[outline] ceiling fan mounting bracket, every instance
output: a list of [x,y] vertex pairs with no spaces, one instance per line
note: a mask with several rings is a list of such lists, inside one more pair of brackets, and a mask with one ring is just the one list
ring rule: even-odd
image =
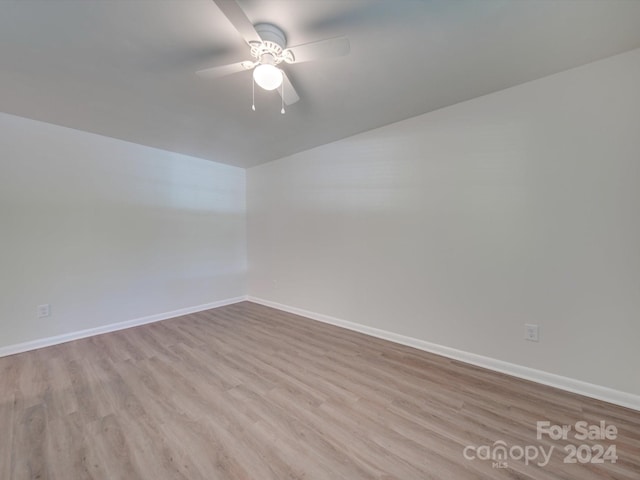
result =
[[271,42],[280,47],[280,49],[285,49],[287,40],[283,31],[275,25],[266,23],[259,23],[253,26],[263,42]]

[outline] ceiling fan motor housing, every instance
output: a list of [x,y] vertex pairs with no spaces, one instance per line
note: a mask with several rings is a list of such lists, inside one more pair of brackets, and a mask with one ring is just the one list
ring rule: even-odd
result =
[[[255,42],[250,42],[251,50],[251,55],[262,63],[268,63],[276,65],[283,61],[290,63],[294,61],[293,53],[285,49],[286,45],[286,37],[283,31],[274,25],[265,23],[261,23],[254,26],[262,41],[261,43]],[[270,55],[266,58],[263,62],[263,55]]]

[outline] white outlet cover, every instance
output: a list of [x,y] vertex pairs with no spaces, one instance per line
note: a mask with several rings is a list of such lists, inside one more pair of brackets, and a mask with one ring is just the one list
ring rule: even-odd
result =
[[42,304],[44,305],[39,305],[37,308],[38,318],[41,318],[50,316],[50,305],[48,304]]
[[529,341],[539,342],[539,326],[534,324],[525,324],[525,339]]

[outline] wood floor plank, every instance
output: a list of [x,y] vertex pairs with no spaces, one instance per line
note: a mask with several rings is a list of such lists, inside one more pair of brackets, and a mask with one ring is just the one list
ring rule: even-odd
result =
[[13,393],[3,394],[0,400],[0,478],[11,478],[12,466],[13,437],[14,437],[15,422],[14,417],[20,409],[16,403],[14,392]]
[[[96,446],[88,432],[92,425],[81,413],[75,412],[66,416],[49,419],[47,426],[49,432],[45,454],[46,465],[48,478],[52,480],[65,480],[69,478],[70,472],[73,477],[82,480],[101,478],[98,471],[100,465],[96,451]],[[25,456],[24,452],[18,451],[19,456]],[[11,478],[31,478],[17,476]]]
[[15,435],[14,440],[15,444],[19,450],[29,450],[29,455],[16,456],[13,464],[14,470],[12,474],[17,477],[46,480],[47,476],[47,469],[45,452],[47,428],[46,408],[44,404],[38,404],[23,409],[20,415],[17,416],[14,426]]
[[[291,479],[320,480],[528,479],[533,480],[640,480],[640,412],[576,395],[244,301],[226,307],[11,356],[0,359],[0,480],[46,479],[55,480],[81,479],[276,480]],[[552,451],[547,466],[511,458],[500,468],[490,460],[468,460],[462,455],[466,446],[494,445],[498,440],[510,446],[536,446]],[[618,437],[613,441],[536,438],[536,421],[572,425],[581,420],[596,426],[601,420],[618,428]],[[566,444],[575,446],[616,445],[618,462],[564,464]]]

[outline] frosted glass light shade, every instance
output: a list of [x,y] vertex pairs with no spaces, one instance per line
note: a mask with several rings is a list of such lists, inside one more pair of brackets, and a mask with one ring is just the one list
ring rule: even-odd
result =
[[253,77],[256,83],[262,88],[266,90],[273,90],[279,87],[283,81],[283,75],[281,70],[274,66],[269,64],[261,64],[254,69],[253,73]]

